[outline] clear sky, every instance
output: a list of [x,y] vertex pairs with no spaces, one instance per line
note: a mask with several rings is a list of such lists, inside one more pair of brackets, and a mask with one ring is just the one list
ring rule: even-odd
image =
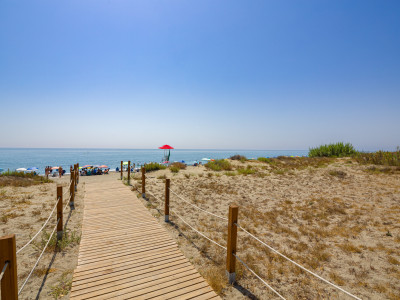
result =
[[178,148],[283,149],[307,149],[311,146],[338,141],[351,142],[359,149],[367,150],[382,149],[394,150],[400,143],[400,1],[337,0],[271,1],[174,0],[156,1],[85,0],[31,1],[0,0],[0,147],[73,147],[152,148],[168,143]]

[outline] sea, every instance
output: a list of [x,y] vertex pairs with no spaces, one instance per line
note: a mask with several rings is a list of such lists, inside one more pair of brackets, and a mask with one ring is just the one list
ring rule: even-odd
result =
[[[13,171],[19,168],[27,168],[35,167],[39,169],[39,173],[43,174],[46,166],[60,166],[68,172],[71,166],[78,162],[80,166],[87,165],[107,165],[111,171],[120,165],[121,161],[130,161],[138,166],[151,162],[161,162],[164,154],[164,150],[156,149],[95,149],[61,148],[0,148],[0,169]],[[237,154],[242,155],[248,158],[288,156],[307,156],[309,150],[239,150],[231,149],[227,150],[205,149],[172,149],[170,157],[171,162],[178,161],[191,165],[195,162],[198,162],[205,158],[210,159],[219,159],[228,158]]]

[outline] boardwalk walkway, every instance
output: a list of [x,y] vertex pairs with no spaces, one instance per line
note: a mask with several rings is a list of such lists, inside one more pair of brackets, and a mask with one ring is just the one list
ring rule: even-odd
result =
[[78,263],[74,273],[70,299],[126,299],[130,298],[141,299],[215,299],[219,298],[179,250],[175,242],[130,190],[119,181],[110,179],[100,183],[86,183],[86,191],[84,212],[82,228],[82,237],[80,245]]

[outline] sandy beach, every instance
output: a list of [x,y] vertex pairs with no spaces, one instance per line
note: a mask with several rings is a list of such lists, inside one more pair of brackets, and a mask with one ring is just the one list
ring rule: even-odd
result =
[[[163,209],[158,201],[164,199],[165,189],[164,178],[171,178],[171,209],[179,214],[192,226],[225,247],[227,234],[227,222],[198,210],[181,200],[174,192],[185,200],[219,216],[227,217],[229,204],[239,205],[239,224],[266,243],[312,271],[363,299],[399,299],[400,281],[400,172],[395,168],[392,173],[374,172],[350,159],[284,159],[273,164],[256,161],[231,161],[234,170],[227,172],[209,171],[205,166],[189,167],[174,174],[168,169],[147,173],[146,187],[148,200],[141,201],[167,230],[176,241],[184,254],[215,290],[225,299],[267,299],[275,297],[262,283],[237,262],[237,283],[234,287],[227,284],[225,273],[226,252],[197,234],[171,212],[169,224],[164,222]],[[244,233],[238,230],[238,256],[277,291],[289,299],[312,299],[319,298],[342,299],[345,295],[278,256]],[[17,250],[43,225],[55,202],[57,183],[67,186],[69,175],[50,183],[27,187],[1,187],[1,234],[5,235],[13,233],[17,234]],[[79,239],[75,239],[61,251],[46,252],[33,276],[28,282],[21,295],[21,299],[56,299],[62,297],[68,299],[68,292],[79,249]],[[80,177],[75,210],[68,221],[67,231],[76,237],[80,236],[80,224],[84,207],[85,183],[90,181],[119,180],[119,173],[100,176]],[[39,236],[33,244],[22,251],[18,256],[18,280],[22,283],[39,255],[40,244],[45,237]],[[140,198],[140,173],[134,173],[130,189]],[[237,173],[244,168],[254,170],[245,175]],[[55,217],[45,230],[48,234],[55,223]]]
[[[229,204],[239,205],[239,224],[268,244],[315,273],[364,299],[399,299],[400,295],[400,171],[394,168],[392,174],[377,173],[347,158],[339,159],[296,159],[283,159],[275,165],[254,161],[248,162],[232,161],[234,169],[252,168],[253,174],[239,175],[234,171],[226,173],[209,171],[204,166],[190,167],[175,174],[165,170],[148,173],[147,189],[159,199],[163,199],[165,191],[163,176],[171,178],[171,189],[188,201],[203,209],[227,218]],[[264,285],[237,262],[238,285],[233,287],[226,284],[225,269],[225,252],[196,233],[171,213],[171,224],[164,223],[158,200],[151,196],[149,201],[142,201],[176,239],[184,253],[214,288],[226,299],[267,299],[275,297]],[[343,299],[345,295],[278,256],[239,230],[238,235],[238,256],[274,288],[288,299],[313,299],[318,298]],[[191,225],[222,245],[226,245],[227,222],[199,211],[171,194],[171,208],[179,213]],[[133,183],[137,189],[141,185]]]
[[[20,295],[19,299],[57,299],[68,293],[74,269],[77,263],[83,207],[83,202],[85,183],[81,179],[75,199],[75,210],[71,211],[68,206],[63,214],[64,221],[65,243],[61,249],[55,249],[54,243],[50,243],[39,263]],[[57,184],[62,184],[64,193],[70,181],[69,175],[61,178],[50,178],[54,182],[24,187],[0,187],[0,207],[1,217],[0,224],[1,236],[15,234],[17,251],[23,246],[38,232],[49,216],[56,202],[56,190]],[[31,271],[56,223],[56,212],[43,230],[43,234],[39,234],[31,244],[17,254],[17,265],[18,283],[20,288]]]

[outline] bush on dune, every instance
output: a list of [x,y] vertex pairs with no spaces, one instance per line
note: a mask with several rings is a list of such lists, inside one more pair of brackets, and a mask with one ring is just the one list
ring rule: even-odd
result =
[[362,164],[373,164],[377,165],[396,166],[400,166],[400,149],[398,146],[397,151],[393,152],[383,151],[379,151],[371,153],[363,153],[361,152],[356,154],[355,157],[356,161]]
[[179,162],[175,162],[171,164],[169,168],[170,168],[171,172],[176,173],[178,173],[180,169],[181,170],[186,169],[186,165],[183,163]]
[[28,173],[12,171],[8,171],[0,174],[0,186],[11,186],[22,187],[52,182],[52,180],[46,178],[46,177],[38,175],[34,173]]
[[219,160],[211,161],[206,164],[205,163],[205,167],[214,171],[228,171],[232,170],[232,166],[230,162],[228,160],[220,159]]
[[315,148],[310,148],[309,151],[308,156],[311,157],[346,157],[355,155],[357,152],[354,148],[352,144],[348,143],[345,144],[341,142],[338,142],[340,143],[323,145]]
[[148,172],[155,171],[159,170],[166,169],[166,166],[158,163],[149,163],[144,166],[147,173]]
[[241,160],[239,161],[243,162],[247,161],[247,158],[244,156],[239,155],[235,155],[233,156],[232,156],[228,159],[235,160]]

